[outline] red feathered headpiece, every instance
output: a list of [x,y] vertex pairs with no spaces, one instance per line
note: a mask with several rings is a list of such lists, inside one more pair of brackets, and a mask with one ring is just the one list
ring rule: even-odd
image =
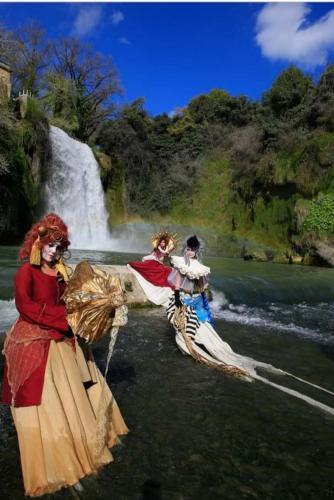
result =
[[[19,252],[19,259],[21,260],[30,259],[31,263],[36,264],[38,263],[38,254],[40,260],[40,251],[44,245],[52,243],[59,242],[63,251],[67,249],[70,244],[68,237],[68,228],[62,219],[57,214],[51,213],[45,216],[32,226],[26,235],[22,246]],[[37,253],[37,258],[32,256]]]

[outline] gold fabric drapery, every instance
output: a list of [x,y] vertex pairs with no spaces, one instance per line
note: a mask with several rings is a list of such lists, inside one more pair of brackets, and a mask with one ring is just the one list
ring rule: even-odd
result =
[[77,266],[70,280],[63,296],[68,312],[68,321],[74,333],[89,343],[96,342],[110,331],[110,338],[103,382],[101,388],[101,393],[96,413],[97,425],[95,449],[95,455],[99,456],[105,445],[105,430],[114,401],[106,402],[105,393],[109,391],[106,381],[106,377],[113,352],[119,328],[127,323],[127,317],[126,294],[123,292],[119,275],[113,275],[92,266],[85,260]]
[[120,278],[117,274],[112,275],[97,268],[93,268],[86,260],[77,266],[68,284],[68,286],[63,296],[68,312],[68,321],[74,333],[85,340],[90,343],[96,342],[113,328],[118,328],[126,324],[127,318],[126,296],[122,289]]

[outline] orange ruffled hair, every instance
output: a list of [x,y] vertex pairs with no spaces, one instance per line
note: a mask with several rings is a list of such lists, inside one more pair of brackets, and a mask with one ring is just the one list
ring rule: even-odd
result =
[[[49,213],[42,218],[32,226],[25,236],[24,241],[19,251],[19,258],[21,261],[29,259],[32,248],[34,244],[38,244],[40,251],[44,245],[56,242],[60,242],[62,251],[66,250],[70,244],[68,237],[68,230],[67,226],[61,218],[56,213]],[[45,231],[40,231],[42,227]]]

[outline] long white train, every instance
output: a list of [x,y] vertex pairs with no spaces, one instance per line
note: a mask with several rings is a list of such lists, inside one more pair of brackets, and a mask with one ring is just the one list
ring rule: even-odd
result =
[[[189,336],[186,342],[184,336],[174,325],[175,333],[175,339],[178,346],[182,353],[189,355],[193,357],[197,355],[209,365],[215,368],[219,369],[225,366],[235,368],[243,374],[240,378],[248,382],[258,380],[295,397],[301,399],[307,403],[320,409],[334,416],[334,408],[328,406],[306,395],[282,385],[276,383],[271,381],[265,377],[258,374],[257,369],[260,368],[272,373],[284,376],[289,376],[314,388],[334,396],[334,392],[300,378],[292,374],[266,363],[255,360],[249,357],[240,355],[234,352],[228,343],[219,336],[210,323],[204,322],[199,325],[194,336]],[[141,274],[128,265],[128,269],[135,275],[146,296],[150,302],[167,308],[169,305],[174,293],[169,287],[162,287],[156,286],[147,281]],[[205,351],[199,346],[204,346]]]

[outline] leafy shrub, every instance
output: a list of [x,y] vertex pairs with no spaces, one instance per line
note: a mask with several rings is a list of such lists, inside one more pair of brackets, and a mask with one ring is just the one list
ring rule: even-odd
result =
[[311,202],[308,215],[304,221],[303,226],[304,231],[311,232],[319,235],[322,233],[334,233],[334,194],[328,194],[323,196],[318,199]]

